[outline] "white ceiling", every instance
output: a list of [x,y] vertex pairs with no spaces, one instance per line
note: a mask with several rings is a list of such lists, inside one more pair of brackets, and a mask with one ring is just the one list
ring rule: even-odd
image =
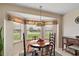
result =
[[42,9],[46,11],[58,13],[60,14],[64,14],[72,10],[79,8],[79,3],[17,3],[15,4],[20,6],[27,7],[31,7],[32,8],[39,9],[39,6],[43,6],[43,8]]

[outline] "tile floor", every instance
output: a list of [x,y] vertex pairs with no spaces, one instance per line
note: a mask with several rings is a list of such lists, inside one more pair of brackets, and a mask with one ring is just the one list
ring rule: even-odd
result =
[[63,56],[73,56],[73,55],[69,53],[64,50],[63,49],[63,52],[61,48],[58,48],[55,50]]

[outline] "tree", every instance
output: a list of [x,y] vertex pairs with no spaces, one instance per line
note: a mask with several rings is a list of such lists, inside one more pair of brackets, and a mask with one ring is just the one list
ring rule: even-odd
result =
[[30,32],[34,31],[33,27],[30,27],[29,30]]

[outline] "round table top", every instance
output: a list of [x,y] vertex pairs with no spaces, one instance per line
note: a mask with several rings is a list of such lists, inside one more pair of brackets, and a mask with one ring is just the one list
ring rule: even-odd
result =
[[37,40],[34,40],[30,42],[30,46],[36,48],[42,48],[49,45],[49,42],[48,41],[44,41],[46,42],[42,45],[39,45],[37,42]]

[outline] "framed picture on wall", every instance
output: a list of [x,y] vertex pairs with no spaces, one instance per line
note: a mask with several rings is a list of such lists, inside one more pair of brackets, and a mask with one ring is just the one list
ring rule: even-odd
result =
[[78,15],[75,19],[75,23],[78,24],[79,24],[79,17]]

